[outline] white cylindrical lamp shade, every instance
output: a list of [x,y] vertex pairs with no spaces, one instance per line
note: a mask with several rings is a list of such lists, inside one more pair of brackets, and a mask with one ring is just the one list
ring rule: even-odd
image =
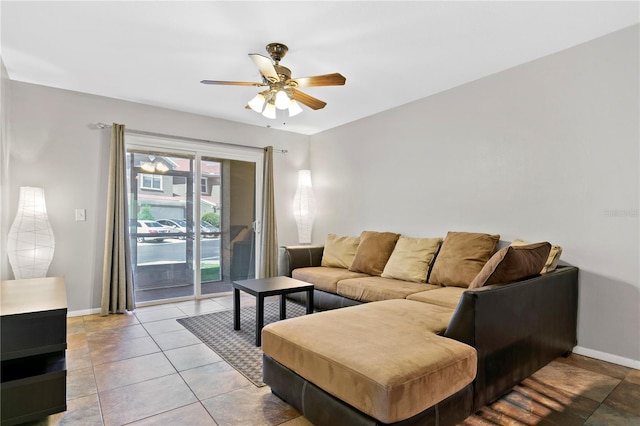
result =
[[275,105],[277,109],[285,110],[285,109],[289,108],[290,103],[291,101],[287,95],[284,91],[285,90],[281,90],[279,91],[278,91],[275,97]]
[[254,111],[258,113],[261,113],[263,109],[266,100],[265,96],[261,93],[258,93],[252,100],[248,102],[249,107]]
[[53,258],[55,246],[55,238],[47,216],[44,193],[43,188],[27,187],[21,187],[18,209],[16,216],[8,234],[7,245],[7,253],[16,279],[37,278],[45,277],[50,264]]
[[310,170],[300,170],[298,176],[298,185],[294,199],[293,206],[293,211],[298,230],[298,238],[300,244],[310,244],[313,224],[316,213],[316,200],[313,191],[311,179],[311,174]]
[[289,107],[289,117],[293,117],[293,116],[297,115],[303,111],[302,109],[295,100],[291,100]]
[[267,103],[262,114],[265,117],[271,119],[275,119],[276,117],[276,108],[274,104],[275,103],[270,102],[268,103]]

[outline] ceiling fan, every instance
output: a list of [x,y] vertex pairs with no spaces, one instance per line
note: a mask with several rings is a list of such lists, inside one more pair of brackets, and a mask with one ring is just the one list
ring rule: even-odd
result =
[[327,103],[298,90],[301,87],[336,86],[345,84],[346,80],[341,74],[336,73],[299,78],[292,78],[290,69],[280,65],[280,61],[287,53],[288,47],[281,43],[270,43],[265,47],[271,58],[257,53],[248,54],[258,68],[262,76],[263,82],[249,82],[202,80],[202,84],[267,87],[267,89],[259,93],[246,106],[268,118],[276,119],[276,109],[287,110],[290,117],[298,114],[303,111],[298,102],[314,110],[324,108]]

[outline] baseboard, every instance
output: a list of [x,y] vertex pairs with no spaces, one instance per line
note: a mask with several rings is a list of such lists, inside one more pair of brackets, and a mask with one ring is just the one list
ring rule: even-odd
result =
[[67,317],[74,317],[88,315],[98,314],[101,312],[101,308],[93,308],[91,309],[80,310],[74,311],[68,311],[67,313]]
[[627,367],[640,370],[640,360],[635,360],[608,353],[586,348],[580,346],[576,346],[573,350],[574,353],[585,356],[616,364]]

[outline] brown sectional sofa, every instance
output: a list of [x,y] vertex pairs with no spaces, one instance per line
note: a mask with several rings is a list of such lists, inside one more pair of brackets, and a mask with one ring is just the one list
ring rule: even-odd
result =
[[[319,313],[272,324],[263,329],[263,379],[273,392],[291,404],[313,423],[321,425],[392,425],[455,424],[495,399],[558,356],[570,353],[576,343],[578,268],[565,265],[547,273],[505,284],[495,280],[508,280],[513,269],[509,262],[524,252],[511,249],[504,243],[491,250],[481,261],[484,267],[472,282],[475,287],[481,274],[486,285],[475,288],[398,280],[335,267],[322,266],[324,249],[320,246],[282,247],[280,258],[280,273],[314,284],[314,304]],[[447,268],[464,268],[451,260],[447,258]],[[504,267],[491,270],[490,265],[502,262]],[[440,268],[440,278],[449,274]],[[303,293],[293,296],[302,301]]]

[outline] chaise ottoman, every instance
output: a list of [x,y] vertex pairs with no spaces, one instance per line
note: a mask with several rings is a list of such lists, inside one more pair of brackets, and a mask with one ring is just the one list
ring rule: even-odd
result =
[[[450,308],[413,301],[400,299],[374,302],[342,309],[322,312],[269,324],[263,330],[262,339],[265,362],[264,382],[272,387],[273,392],[286,399],[289,386],[274,375],[274,371],[288,371],[333,397],[382,424],[398,423],[414,417],[466,388],[475,378],[477,365],[476,350],[472,347],[452,339],[439,336],[446,328],[454,311]],[[305,415],[304,407],[297,407],[295,401],[288,401]]]

